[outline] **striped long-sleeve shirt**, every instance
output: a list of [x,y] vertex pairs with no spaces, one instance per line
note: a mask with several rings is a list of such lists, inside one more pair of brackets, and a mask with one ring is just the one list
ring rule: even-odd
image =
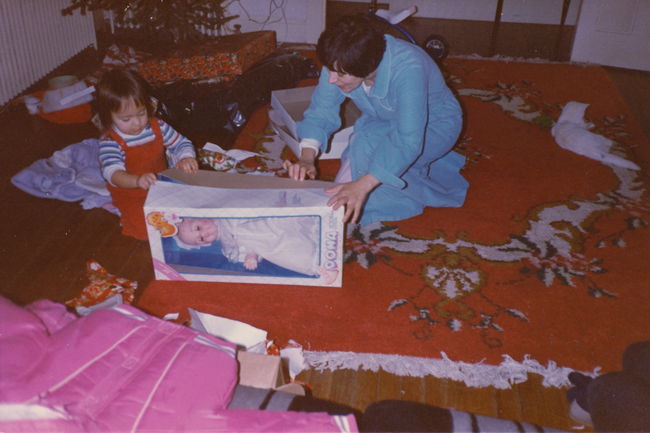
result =
[[[182,159],[190,157],[195,158],[196,156],[194,148],[192,144],[187,138],[180,134],[164,121],[158,119],[168,162],[170,167],[174,166]],[[125,170],[125,153],[120,147],[119,143],[109,138],[104,138],[100,141],[99,148],[99,158],[103,177],[110,183],[114,173],[119,170]],[[122,133],[115,128],[114,131],[122,137],[128,147],[141,145],[151,142],[155,138],[154,133],[150,125],[147,125],[141,133],[137,135],[129,135]]]

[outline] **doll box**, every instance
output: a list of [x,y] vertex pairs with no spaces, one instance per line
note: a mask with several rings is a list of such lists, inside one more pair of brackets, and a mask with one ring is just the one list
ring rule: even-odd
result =
[[[300,157],[299,140],[297,132],[297,123],[303,119],[304,112],[309,106],[315,86],[308,86],[295,88],[272,91],[271,98],[271,109],[269,113],[270,125],[279,137],[289,146],[296,156]],[[341,113],[342,128],[334,134],[330,140],[327,150],[321,154],[320,159],[340,159],[341,155],[347,146],[352,132],[352,126],[360,115],[360,111],[352,101],[348,99],[343,103]]]
[[161,83],[189,79],[209,79],[220,78],[226,80],[243,73],[258,61],[271,54],[277,49],[276,35],[274,31],[258,31],[217,37],[213,42],[184,47],[170,52],[166,54],[148,59],[138,65],[138,70],[145,79],[152,83]]
[[[159,280],[176,280],[341,287],[342,283],[342,260],[344,236],[343,209],[333,210],[327,205],[329,196],[323,191],[334,183],[308,180],[302,182],[272,176],[228,173],[202,170],[192,175],[170,168],[159,175],[159,181],[149,189],[144,209],[155,276]],[[211,229],[211,235],[198,238],[206,233],[196,229],[201,225]]]

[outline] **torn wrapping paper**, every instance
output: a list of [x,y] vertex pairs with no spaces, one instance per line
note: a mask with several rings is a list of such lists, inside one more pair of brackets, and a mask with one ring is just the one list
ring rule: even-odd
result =
[[80,316],[86,316],[90,314],[95,311],[103,309],[112,308],[116,306],[124,303],[122,296],[120,293],[113,295],[103,301],[96,304],[90,306],[86,306],[80,305],[75,308],[76,313]]
[[66,305],[73,307],[90,307],[106,301],[111,297],[117,294],[122,296],[120,301],[130,305],[134,299],[134,293],[138,286],[137,282],[108,273],[108,271],[96,261],[88,261],[86,265],[89,284],[84,288],[79,296],[66,302]]
[[198,150],[198,157],[199,161],[217,171],[223,171],[227,172],[234,171],[239,164],[246,159],[260,155],[256,153],[248,151],[236,149],[232,149],[227,151],[214,143],[208,142],[202,148]]

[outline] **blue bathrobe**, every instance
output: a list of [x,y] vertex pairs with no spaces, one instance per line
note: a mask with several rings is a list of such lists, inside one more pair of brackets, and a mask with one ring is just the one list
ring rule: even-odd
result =
[[360,223],[364,225],[372,222],[402,220],[422,213],[425,206],[440,207],[457,207],[463,204],[468,186],[467,182],[459,172],[465,162],[465,157],[451,150],[458,138],[462,127],[462,112],[457,100],[445,83],[443,76],[435,63],[420,47],[385,34],[386,50],[378,67],[374,85],[370,89],[369,95],[361,86],[346,94],[337,86],[328,82],[329,72],[324,67],[303,121],[298,123],[299,137],[314,139],[323,145],[341,125],[340,105],[346,98],[350,97],[363,114],[354,124],[354,132],[342,159],[349,158],[353,181],[369,172],[383,184],[371,192],[365,205]]

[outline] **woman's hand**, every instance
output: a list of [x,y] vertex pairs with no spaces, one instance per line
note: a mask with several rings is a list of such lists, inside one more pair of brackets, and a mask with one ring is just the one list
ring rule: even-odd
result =
[[179,161],[176,165],[176,167],[186,173],[193,174],[197,172],[198,170],[198,163],[196,159],[194,158],[188,157]]
[[283,168],[287,170],[290,179],[303,181],[305,178],[316,179],[317,171],[315,165],[316,150],[308,147],[304,147],[301,152],[301,156],[298,162],[294,163],[288,160],[283,161]]
[[367,174],[355,181],[339,184],[325,191],[328,194],[333,195],[328,202],[327,205],[332,207],[336,211],[340,206],[345,206],[345,211],[343,221],[355,223],[359,220],[365,203],[370,192],[381,183],[371,174]]

